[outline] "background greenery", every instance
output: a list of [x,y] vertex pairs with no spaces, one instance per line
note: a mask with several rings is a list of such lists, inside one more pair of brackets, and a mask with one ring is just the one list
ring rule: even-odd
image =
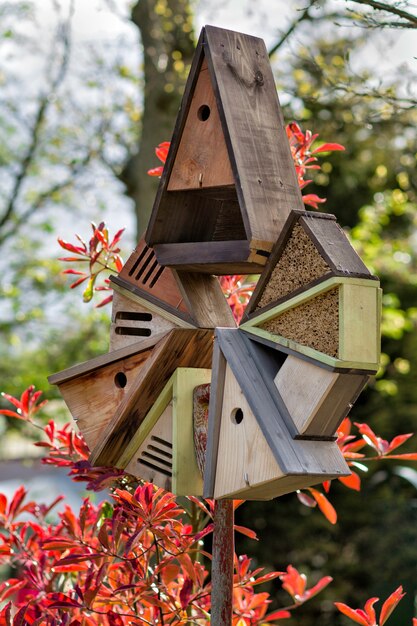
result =
[[[78,16],[76,2],[0,2],[0,170],[0,373],[3,390],[17,396],[31,382],[54,398],[57,392],[47,387],[46,375],[107,350],[109,311],[85,309],[60,273],[56,235],[74,240],[73,232],[88,233],[88,221],[104,219],[118,228],[121,217],[129,223],[125,255],[146,225],[157,184],[145,171],[156,164],[153,149],[160,142],[170,138],[195,42],[195,15],[202,7],[188,0],[141,0],[131,5],[99,0],[96,9],[109,12],[115,24],[115,36],[74,42],[74,22]],[[383,366],[352,412],[353,418],[368,423],[385,438],[417,430],[416,235],[416,100],[411,88],[412,72],[406,65],[393,72],[384,69],[371,45],[381,50],[417,27],[411,2],[381,4],[388,10],[375,10],[372,1],[324,1],[286,4],[283,21],[280,8],[240,3],[240,13],[247,11],[247,32],[265,16],[272,61],[286,120],[296,119],[302,126],[320,134],[321,139],[345,144],[346,152],[329,156],[308,191],[328,198],[324,210],[335,213],[372,271],[379,275],[384,289]],[[291,495],[269,503],[249,503],[240,509],[241,522],[258,530],[260,543],[240,542],[239,549],[255,556],[261,565],[282,570],[289,562],[317,577],[330,573],[336,580],[318,599],[302,608],[295,618],[305,626],[347,624],[342,615],[335,615],[331,601],[338,599],[357,607],[372,595],[386,596],[401,582],[409,593],[389,622],[390,626],[411,623],[417,586],[417,473],[414,469],[381,463],[370,472],[359,495],[339,485],[332,486],[332,499],[339,513],[339,524],[332,528],[320,514],[304,507]],[[238,5],[229,0],[231,15]]]

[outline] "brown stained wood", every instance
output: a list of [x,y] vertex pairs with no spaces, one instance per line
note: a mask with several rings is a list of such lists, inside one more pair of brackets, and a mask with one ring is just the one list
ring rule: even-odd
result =
[[231,309],[223,293],[219,281],[215,276],[179,271],[174,273],[177,279],[178,284],[191,315],[196,325],[200,328],[231,327],[237,327]]
[[229,145],[229,153],[233,154],[232,164],[234,168],[238,197],[249,239],[260,242],[275,242],[291,209],[304,208],[288,141],[267,51],[262,39],[208,25],[205,29],[206,54],[226,138]]
[[54,374],[48,377],[49,384],[59,384],[80,376],[87,373],[92,373],[96,370],[109,364],[118,362],[138,353],[153,349],[158,342],[164,337],[165,333],[161,333],[140,342],[99,356],[82,363],[76,365]]
[[[260,271],[291,209],[303,207],[301,196],[265,45],[260,39],[209,26],[203,29],[195,55],[146,235],[147,244],[154,246],[160,264],[193,271],[222,274],[237,272],[255,273]],[[223,141],[217,141],[216,159],[203,171],[201,155],[206,146],[198,147],[199,135],[191,137],[187,127],[194,120],[200,86],[197,81],[209,79],[213,88],[220,119],[216,132],[224,136],[228,154],[226,159]],[[214,243],[246,243],[245,247],[234,247],[235,258],[222,254],[222,249]],[[182,244],[196,244],[205,243],[205,255],[196,257],[191,249],[184,251]],[[225,176],[217,186],[204,188],[204,181],[208,176],[208,168],[215,174],[208,184],[219,183],[219,169]],[[234,178],[229,180],[229,171],[223,164],[230,162]],[[210,152],[214,135],[205,143]],[[193,188],[172,191],[186,184]],[[195,175],[202,187],[195,188]],[[200,125],[209,122],[211,114],[205,123],[196,116]],[[189,170],[194,171],[194,161],[199,164],[190,177]],[[200,71],[206,59],[208,68]],[[186,175],[179,164],[185,164]],[[199,155],[194,159],[196,149]]]
[[353,374],[343,374],[332,372],[293,356],[289,356],[277,374],[274,381],[277,388],[301,436],[333,437],[340,423],[348,414],[354,402],[368,380],[368,376]]
[[193,394],[193,425],[194,443],[197,465],[202,476],[204,476],[205,463],[207,447],[208,429],[208,416],[210,395],[211,383],[197,385],[194,389]]
[[89,372],[63,382],[58,383],[59,389],[89,448],[93,449],[111,420],[118,407],[132,389],[137,375],[152,352],[152,347],[117,361],[108,363]]
[[143,292],[155,299],[161,300],[161,302],[173,309],[178,310],[186,314],[188,313],[187,308],[172,272],[169,268],[162,267],[157,260],[154,250],[146,245],[144,238],[142,238],[135,249],[130,256],[118,276]]
[[251,250],[247,242],[242,241],[221,241],[192,243],[156,244],[154,248],[158,259],[161,264],[169,266],[174,269],[220,275],[258,273],[262,271],[267,259],[268,255],[262,251]]
[[112,308],[112,321],[110,329],[110,352],[132,344],[137,344],[156,334],[160,335],[167,332],[173,328],[174,324],[163,317],[131,300],[114,290]]
[[125,468],[126,472],[152,483],[169,491],[172,491],[173,459],[173,411],[172,402],[170,402],[163,412],[153,428]]
[[116,465],[122,468],[130,459],[124,459],[124,452],[156,399],[173,372],[179,367],[210,368],[212,355],[213,333],[209,330],[197,330],[173,329],[159,342],[135,381],[131,392],[119,406],[95,448],[92,452],[90,460],[95,465]]
[[219,115],[206,60],[203,60],[193,95],[189,111],[168,184],[167,190],[201,189],[229,185],[234,185],[234,181]]

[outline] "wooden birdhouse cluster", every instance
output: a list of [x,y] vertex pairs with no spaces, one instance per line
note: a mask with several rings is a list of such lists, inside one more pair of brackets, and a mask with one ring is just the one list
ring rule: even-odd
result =
[[[212,27],[205,27],[199,41],[147,231],[118,276],[110,279],[114,290],[109,353],[50,377],[50,382],[57,384],[91,451],[91,464],[113,466],[179,494],[219,498],[268,499],[350,473],[335,440],[335,432],[372,374],[378,369],[381,290],[377,278],[370,274],[332,215],[304,211],[265,45],[260,39]],[[215,275],[236,273],[260,273],[259,280],[238,328]]]

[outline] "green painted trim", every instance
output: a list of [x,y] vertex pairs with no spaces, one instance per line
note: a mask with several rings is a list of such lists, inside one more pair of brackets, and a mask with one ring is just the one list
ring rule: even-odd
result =
[[168,405],[173,395],[173,391],[174,379],[176,372],[175,372],[168,381],[152,407],[146,416],[139,428],[135,433],[128,445],[125,449],[122,456],[118,461],[118,467],[126,467],[133,457],[159,419],[161,415]]
[[335,368],[340,368],[364,370],[369,370],[374,372],[378,369],[379,365],[378,363],[374,363],[349,361],[344,361],[327,355],[314,349],[278,335],[272,334],[258,327],[245,327],[245,331],[283,346]]
[[274,318],[286,311],[296,307],[330,290],[334,287],[346,284],[365,286],[372,288],[379,288],[379,281],[366,279],[350,278],[334,276],[327,280],[301,293],[296,296],[285,301],[273,308],[252,318],[240,326],[243,330],[248,330]]
[[211,382],[211,369],[197,368],[177,368],[175,375],[173,389],[173,450],[172,489],[173,493],[183,496],[190,495],[198,496],[203,494],[203,478],[198,467],[195,452],[194,439],[193,394],[194,388],[199,385]]

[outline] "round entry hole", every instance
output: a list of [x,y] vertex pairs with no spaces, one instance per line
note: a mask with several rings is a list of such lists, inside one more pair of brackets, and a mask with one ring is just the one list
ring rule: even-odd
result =
[[207,105],[201,105],[198,110],[197,112],[197,116],[200,121],[207,121],[210,116],[211,110],[210,112],[210,107]]
[[240,424],[243,420],[244,414],[243,416],[243,412],[241,408],[236,408],[232,410],[231,415],[232,422],[236,424]]
[[124,372],[119,372],[115,375],[114,382],[117,388],[123,388],[126,386],[127,382],[127,378]]

